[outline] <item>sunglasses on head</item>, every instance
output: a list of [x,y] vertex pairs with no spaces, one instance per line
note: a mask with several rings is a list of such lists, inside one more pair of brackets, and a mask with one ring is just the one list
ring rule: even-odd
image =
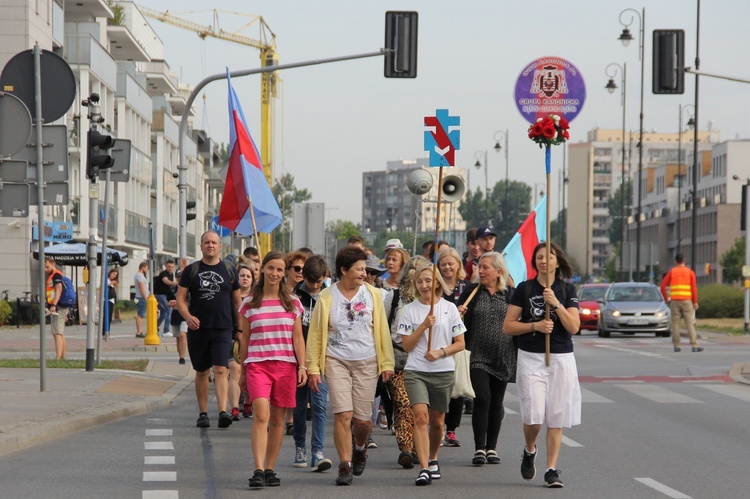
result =
[[296,272],[302,272],[304,266],[294,265],[290,267]]

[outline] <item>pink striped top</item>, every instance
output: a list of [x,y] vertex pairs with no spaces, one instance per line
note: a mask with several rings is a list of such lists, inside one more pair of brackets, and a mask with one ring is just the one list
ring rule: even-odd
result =
[[248,319],[250,326],[250,332],[248,344],[248,353],[245,363],[272,360],[282,361],[297,364],[297,360],[295,356],[293,342],[293,328],[295,320],[303,314],[304,310],[298,298],[293,296],[295,310],[287,312],[279,299],[264,299],[260,308],[249,308],[250,296],[242,304],[239,312]]

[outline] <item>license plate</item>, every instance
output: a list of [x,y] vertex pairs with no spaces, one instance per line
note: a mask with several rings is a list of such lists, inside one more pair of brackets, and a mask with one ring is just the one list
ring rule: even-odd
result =
[[629,319],[627,322],[628,325],[646,325],[650,322],[646,319]]

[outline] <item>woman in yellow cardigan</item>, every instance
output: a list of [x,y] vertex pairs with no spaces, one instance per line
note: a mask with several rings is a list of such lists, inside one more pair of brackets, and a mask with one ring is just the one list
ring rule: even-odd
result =
[[[334,440],[340,461],[336,485],[351,485],[354,475],[361,476],[367,463],[366,440],[372,428],[371,417],[378,376],[385,382],[393,375],[394,359],[389,330],[381,293],[363,281],[366,275],[366,253],[358,247],[348,246],[338,252],[335,264],[340,281],[321,292],[314,309],[308,333],[306,354],[310,388],[316,392],[323,374],[328,386],[330,400],[334,414]],[[354,448],[352,448],[352,434],[354,434]]]

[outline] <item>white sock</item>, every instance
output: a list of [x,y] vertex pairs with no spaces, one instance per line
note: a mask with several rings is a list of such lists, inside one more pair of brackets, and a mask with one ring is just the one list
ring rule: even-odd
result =
[[365,445],[361,445],[361,446],[355,443],[355,449],[361,451],[361,450],[365,450],[366,446]]

